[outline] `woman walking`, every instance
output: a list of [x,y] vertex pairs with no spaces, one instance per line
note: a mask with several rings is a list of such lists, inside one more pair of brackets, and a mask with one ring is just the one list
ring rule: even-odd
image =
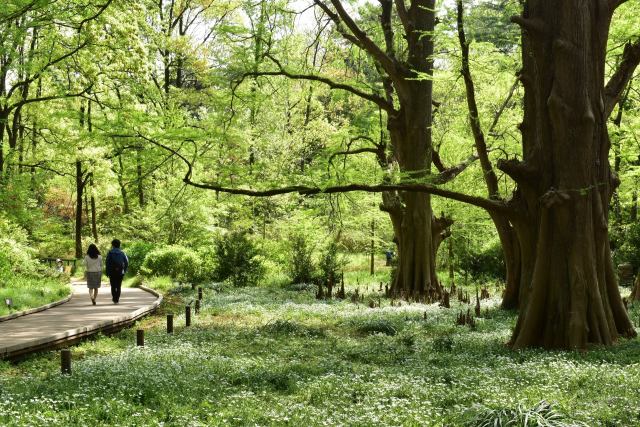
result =
[[93,305],[96,305],[96,301],[98,293],[98,289],[101,285],[102,267],[102,258],[100,252],[95,244],[90,244],[88,248],[87,253],[84,260],[87,284],[89,290],[89,294]]

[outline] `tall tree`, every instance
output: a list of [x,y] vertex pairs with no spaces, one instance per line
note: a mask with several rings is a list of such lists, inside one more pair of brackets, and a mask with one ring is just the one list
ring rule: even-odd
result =
[[620,297],[609,245],[608,230],[608,207],[614,188],[618,185],[609,165],[610,144],[607,128],[608,107],[615,100],[605,90],[605,62],[608,33],[613,13],[623,0],[568,0],[560,3],[549,0],[529,0],[524,3],[523,15],[512,19],[522,27],[523,70],[520,77],[525,88],[524,117],[521,127],[523,143],[523,161],[502,162],[499,167],[517,182],[518,188],[512,202],[518,220],[514,222],[522,247],[531,248],[534,256],[531,283],[523,289],[527,294],[512,338],[513,348],[540,346],[548,348],[584,348],[589,344],[610,344],[620,336],[634,336],[635,332]]

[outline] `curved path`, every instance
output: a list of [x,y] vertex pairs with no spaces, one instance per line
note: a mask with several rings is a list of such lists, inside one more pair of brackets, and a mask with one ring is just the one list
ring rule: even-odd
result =
[[5,321],[0,323],[0,359],[9,359],[43,349],[70,343],[102,331],[108,332],[127,326],[137,319],[155,310],[160,304],[162,297],[138,288],[123,288],[119,304],[113,304],[111,300],[110,288],[103,283],[98,296],[96,306],[92,305],[85,282],[76,282],[71,284],[73,289],[72,298],[68,302],[46,310]]

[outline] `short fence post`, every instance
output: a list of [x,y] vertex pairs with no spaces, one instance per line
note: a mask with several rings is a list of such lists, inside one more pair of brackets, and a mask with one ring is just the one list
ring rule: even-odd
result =
[[185,308],[185,326],[188,327],[191,325],[191,306],[189,305],[188,304]]
[[167,314],[167,333],[173,333],[173,319],[174,315],[172,314]]
[[195,303],[195,314],[198,314],[200,310],[201,304],[200,300],[196,300]]
[[139,346],[143,347],[144,345],[144,330],[142,329],[138,329],[136,332],[136,338],[137,346]]
[[71,350],[69,349],[64,349],[62,350],[61,351],[61,373],[64,374],[71,374]]
[[202,287],[199,287],[198,290],[198,300],[202,300],[203,298],[203,291]]

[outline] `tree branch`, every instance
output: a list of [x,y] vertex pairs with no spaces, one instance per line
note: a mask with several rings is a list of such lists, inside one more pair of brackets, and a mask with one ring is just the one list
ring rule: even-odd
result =
[[[374,59],[378,61],[388,74],[395,80],[400,80],[400,75],[397,62],[395,61],[381,50],[379,46],[374,43],[367,35],[364,31],[362,31],[349,14],[345,10],[340,0],[330,0],[336,11],[341,23],[342,21],[359,42],[359,46],[369,53]],[[326,11],[326,7],[321,0],[314,0],[314,2]]]
[[13,109],[20,108],[25,105],[38,102],[42,102],[51,100],[67,98],[78,97],[83,95],[87,93],[91,89],[93,85],[91,85],[79,92],[80,93],[75,93],[59,95],[55,95],[40,97],[33,98],[20,101],[8,107],[6,111],[11,112]]
[[383,98],[374,94],[362,91],[352,86],[334,81],[326,77],[310,74],[295,74],[282,69],[279,71],[266,71],[248,72],[243,75],[243,77],[254,76],[252,77],[263,76],[283,76],[292,79],[315,81],[323,83],[327,85],[332,89],[338,89],[347,91],[359,97],[374,103],[384,110],[390,113],[394,113],[395,111],[392,104],[390,104]]
[[640,63],[640,37],[635,43],[630,42],[626,43],[623,51],[622,60],[617,69],[608,82],[605,87],[605,108],[604,113],[606,118],[609,118],[615,106],[619,101],[625,88],[631,79],[637,67]]
[[499,189],[497,177],[493,169],[493,166],[489,158],[484,134],[479,119],[479,113],[475,96],[475,89],[469,66],[469,44],[466,39],[464,28],[464,13],[462,0],[457,0],[457,20],[458,38],[462,53],[462,63],[461,72],[465,84],[467,104],[469,112],[470,125],[474,138],[474,142],[480,161],[483,172],[483,176],[488,189],[489,197],[494,199],[499,197]]
[[321,194],[330,194],[352,192],[357,191],[375,193],[394,191],[403,191],[427,193],[451,199],[476,206],[492,212],[498,212],[511,215],[513,211],[505,202],[487,199],[440,188],[429,184],[406,183],[369,185],[365,184],[352,184],[322,187],[296,186],[289,186],[264,190],[258,190],[226,187],[221,184],[196,182],[192,180],[193,170],[193,164],[183,155],[173,148],[138,133],[137,136],[156,146],[173,153],[185,163],[187,170],[183,179],[186,184],[197,188],[216,191],[231,194],[255,197],[269,197],[286,194],[296,193],[306,196]]
[[435,184],[443,184],[451,181],[461,173],[469,166],[479,158],[475,153],[457,165],[440,171],[440,172],[435,178]]

